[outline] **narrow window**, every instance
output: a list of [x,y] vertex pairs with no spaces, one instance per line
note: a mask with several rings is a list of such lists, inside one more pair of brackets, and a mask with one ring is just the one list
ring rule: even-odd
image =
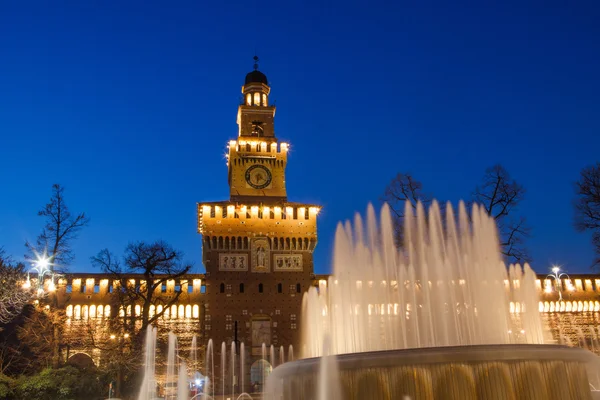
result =
[[246,105],[248,105],[248,106],[252,105],[252,98],[251,94],[247,94],[246,97]]
[[259,106],[260,104],[260,93],[256,92],[255,94],[254,92],[254,104],[255,106]]
[[268,105],[267,102],[267,98],[266,94],[263,94],[262,97],[262,105],[266,107]]
[[222,283],[220,285],[220,293],[224,293],[225,291],[225,285],[226,284]]
[[278,293],[282,293],[282,283],[278,283],[277,288]]
[[239,291],[240,293],[244,293],[244,283],[240,283],[239,287]]
[[258,289],[259,293],[263,293],[263,285],[261,282],[258,286]]
[[298,283],[296,285],[296,291],[297,293],[301,293],[301,285],[302,284]]

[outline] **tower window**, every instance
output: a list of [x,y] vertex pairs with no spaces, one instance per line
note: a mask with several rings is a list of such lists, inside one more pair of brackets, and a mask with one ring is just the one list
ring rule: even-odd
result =
[[282,283],[278,283],[277,288],[278,293],[282,293]]
[[296,291],[297,293],[301,293],[301,285],[302,284],[298,283],[296,285]]
[[262,105],[266,107],[267,105],[267,98],[266,94],[263,94],[262,97]]
[[258,288],[259,293],[263,293],[263,284],[261,283],[259,283]]
[[254,104],[255,106],[259,106],[260,104],[260,93],[256,92],[255,94],[254,92]]
[[244,283],[240,283],[239,287],[239,291],[240,293],[244,293]]
[[226,284],[222,283],[220,285],[220,293],[224,293],[225,291],[225,285]]
[[251,94],[247,94],[246,97],[246,105],[248,105],[248,106],[252,105],[252,98]]

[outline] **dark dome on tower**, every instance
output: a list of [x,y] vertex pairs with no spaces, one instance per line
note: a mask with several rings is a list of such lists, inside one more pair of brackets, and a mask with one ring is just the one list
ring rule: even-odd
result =
[[245,80],[245,85],[249,84],[250,83],[262,83],[266,85],[268,85],[268,83],[266,75],[261,72],[257,70],[254,70],[246,75]]

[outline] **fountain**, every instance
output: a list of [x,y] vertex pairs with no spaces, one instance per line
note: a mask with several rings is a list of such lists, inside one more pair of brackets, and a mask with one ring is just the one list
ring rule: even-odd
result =
[[[325,285],[310,289],[303,300],[303,360],[286,363],[275,369],[269,377],[267,391],[271,399],[450,399],[590,399],[591,395],[586,367],[596,362],[597,357],[585,350],[547,344],[540,320],[534,283],[535,275],[528,265],[506,267],[502,261],[494,220],[475,204],[470,219],[463,203],[459,205],[457,221],[450,205],[445,208],[444,219],[438,204],[434,201],[427,216],[424,207],[419,203],[415,214],[410,204],[405,207],[404,244],[400,252],[395,246],[390,209],[384,205],[378,225],[373,207],[369,205],[365,225],[360,216],[356,216],[353,228],[349,222],[337,227],[334,251],[334,274]],[[510,314],[511,308],[520,312]]]
[[[201,387],[202,392],[195,394],[192,398],[196,400],[231,399],[253,399],[248,393],[244,392],[245,386],[244,380],[245,376],[245,345],[241,342],[239,358],[236,352],[235,342],[231,343],[228,359],[226,342],[221,343],[221,360],[219,376],[221,383],[221,393],[215,397],[215,371],[213,342],[211,338],[207,344],[204,370],[206,374],[203,385],[193,381],[197,388]],[[195,372],[197,369],[197,339],[195,335],[192,339],[192,348],[190,352],[189,365],[178,353],[178,344],[176,334],[168,332],[168,349],[165,375],[164,377],[165,399],[174,400],[188,400],[190,389],[190,377],[188,369],[188,364]],[[150,400],[159,399],[157,391],[156,362],[156,354],[157,328],[151,327],[146,331],[145,352],[145,364],[143,382],[139,393],[138,400]],[[266,357],[266,347],[264,343],[262,347],[264,357]],[[274,349],[271,345],[271,357],[274,358]],[[240,394],[236,396],[236,388],[239,388]],[[238,387],[238,380],[241,376],[241,383]]]

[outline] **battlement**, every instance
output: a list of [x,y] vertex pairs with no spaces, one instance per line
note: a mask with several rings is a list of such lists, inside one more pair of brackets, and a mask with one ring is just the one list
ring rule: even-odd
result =
[[228,145],[229,152],[230,156],[234,152],[238,153],[240,156],[249,155],[256,157],[257,156],[274,157],[278,154],[282,155],[286,155],[290,146],[286,143],[282,143],[262,141],[252,140],[231,140]]
[[575,295],[596,293],[600,295],[600,276],[596,275],[583,275],[581,276],[577,276],[559,279],[550,278],[546,276],[542,277],[540,275],[536,281],[536,288],[538,292],[542,292],[547,295],[557,294],[560,289],[563,295],[567,294],[571,294]]
[[276,222],[272,228],[278,230],[277,226],[283,227],[288,227],[292,224],[297,223],[298,231],[303,231],[302,227],[309,228],[316,227],[316,219],[320,210],[319,206],[307,204],[288,203],[267,206],[262,204],[256,205],[234,204],[227,202],[219,202],[217,203],[206,203],[202,204],[198,203],[198,232],[204,235],[207,226],[222,225],[224,224],[229,225],[234,222],[242,225],[251,223],[251,221],[263,221],[268,220]]

